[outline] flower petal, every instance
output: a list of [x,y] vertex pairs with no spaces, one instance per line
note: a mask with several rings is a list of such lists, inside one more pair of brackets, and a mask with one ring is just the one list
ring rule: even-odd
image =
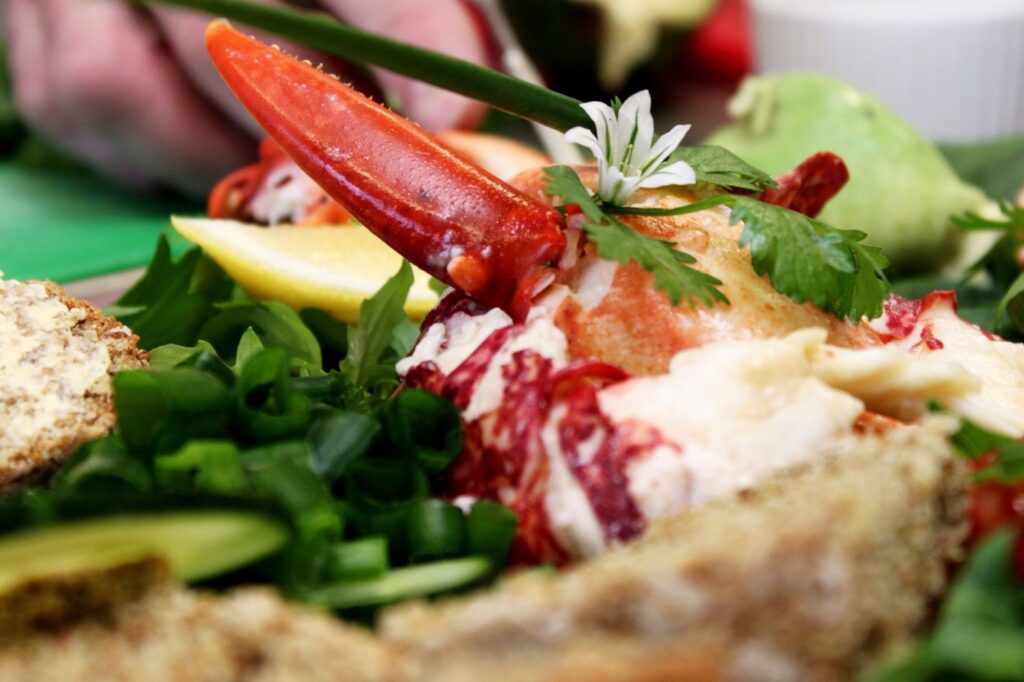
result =
[[597,159],[603,158],[603,149],[601,144],[598,139],[592,131],[581,126],[570,129],[564,133],[564,138],[567,142],[584,147],[592,152]]
[[644,174],[655,170],[681,143],[691,126],[689,125],[676,125],[667,133],[661,136],[654,145],[643,164],[641,171]]
[[632,168],[639,167],[647,153],[653,132],[653,119],[650,113],[651,101],[649,91],[642,90],[629,97],[619,108],[617,122],[617,141],[618,153],[614,160],[615,164],[628,174]]
[[678,161],[647,175],[638,183],[637,187],[652,188],[676,185],[690,185],[696,183],[696,177],[695,172],[691,166],[683,161]]
[[614,153],[615,133],[617,123],[613,109],[608,105],[597,101],[580,104],[582,108],[595,123],[596,137],[600,144],[602,150],[600,156],[611,159]]
[[[628,167],[623,169],[627,172],[641,167],[650,153],[650,148],[654,135],[654,125],[651,113],[651,98],[648,90],[642,90],[628,98],[623,104],[619,111],[619,127],[628,137],[635,130],[636,134],[632,136],[633,147]],[[627,137],[622,143],[624,147],[631,140]]]

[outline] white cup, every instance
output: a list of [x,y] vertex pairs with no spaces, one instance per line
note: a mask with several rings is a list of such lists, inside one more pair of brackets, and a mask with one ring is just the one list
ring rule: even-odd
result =
[[794,71],[815,71],[830,74],[877,95],[927,137],[936,141],[971,142],[1024,133],[1024,0],[751,0],[754,18],[756,71],[767,74]]

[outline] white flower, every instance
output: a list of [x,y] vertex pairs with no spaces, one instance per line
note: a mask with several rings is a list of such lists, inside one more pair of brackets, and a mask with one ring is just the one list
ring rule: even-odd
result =
[[599,164],[599,181],[598,196],[607,203],[622,206],[638,188],[652,188],[673,185],[688,185],[697,182],[694,170],[684,160],[663,166],[668,157],[681,143],[690,126],[678,125],[654,142],[653,118],[650,111],[651,101],[649,91],[643,90],[631,96],[621,104],[617,115],[611,106],[600,102],[588,102],[581,105],[595,124],[597,135],[583,127],[576,127],[565,133],[565,140],[592,150]]

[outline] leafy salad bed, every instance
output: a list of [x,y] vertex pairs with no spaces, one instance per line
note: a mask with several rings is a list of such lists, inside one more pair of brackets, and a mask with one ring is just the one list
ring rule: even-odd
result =
[[[338,609],[369,607],[409,597],[424,596],[486,582],[506,563],[516,525],[514,512],[491,501],[479,501],[467,512],[433,495],[432,482],[459,453],[462,441],[458,411],[446,400],[421,390],[396,391],[395,363],[414,345],[419,331],[402,309],[414,276],[408,263],[361,307],[359,326],[345,326],[318,309],[297,313],[280,303],[252,301],[198,248],[173,261],[163,239],[145,276],[109,310],[139,334],[141,346],[151,351],[151,370],[123,371],[113,378],[118,427],[114,435],[85,445],[70,460],[50,487],[7,500],[0,510],[0,530],[15,530],[83,516],[142,514],[157,507],[163,514],[228,508],[279,517],[288,533],[283,549],[225,582],[270,581],[296,599]],[[237,569],[259,558],[241,547],[218,547],[212,550],[228,558],[222,569]],[[181,566],[178,574],[208,573]]]

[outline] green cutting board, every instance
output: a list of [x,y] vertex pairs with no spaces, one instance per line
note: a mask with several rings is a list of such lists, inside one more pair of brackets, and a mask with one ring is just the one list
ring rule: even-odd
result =
[[168,217],[172,212],[201,212],[202,206],[186,200],[152,196],[123,190],[88,172],[72,169],[47,170],[31,168],[8,161],[0,161],[0,269],[8,279],[50,279],[60,282],[69,282],[135,268],[148,263],[160,234],[170,230]]

